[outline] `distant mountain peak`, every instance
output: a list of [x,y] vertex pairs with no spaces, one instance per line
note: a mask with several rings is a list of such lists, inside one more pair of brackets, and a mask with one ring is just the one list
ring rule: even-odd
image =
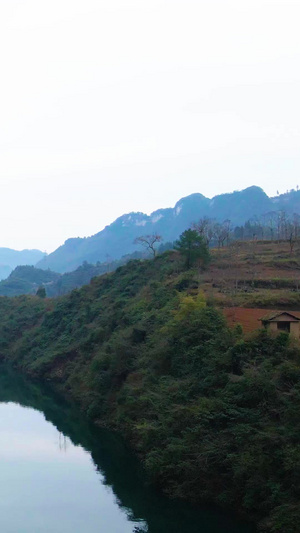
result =
[[189,195],[181,198],[175,205],[174,210],[179,204],[186,203],[190,203],[195,201],[198,202],[205,202],[205,203],[209,201],[209,199],[202,194],[200,193],[193,193]]

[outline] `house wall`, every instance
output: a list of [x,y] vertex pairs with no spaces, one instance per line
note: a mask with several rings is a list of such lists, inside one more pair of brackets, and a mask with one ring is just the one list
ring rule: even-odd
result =
[[[292,335],[294,337],[299,338],[300,336],[300,323],[298,322],[292,322],[291,320],[290,325],[290,335]],[[279,320],[277,321],[269,322],[267,325],[268,329],[269,329],[273,332],[278,332],[278,324]]]
[[276,332],[277,330],[277,322],[270,322],[269,325],[269,329],[272,331]]
[[299,322],[291,322],[290,325],[290,334],[295,337],[299,338],[300,334]]

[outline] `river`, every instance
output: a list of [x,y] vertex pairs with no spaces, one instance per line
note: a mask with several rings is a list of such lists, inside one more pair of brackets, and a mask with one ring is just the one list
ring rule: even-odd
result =
[[0,531],[5,533],[252,533],[256,530],[250,525],[215,508],[193,506],[166,498],[148,485],[139,464],[120,437],[114,433],[95,427],[80,415],[77,410],[56,397],[51,391],[31,383],[5,366],[0,366],[0,467],[1,471],[0,494]]

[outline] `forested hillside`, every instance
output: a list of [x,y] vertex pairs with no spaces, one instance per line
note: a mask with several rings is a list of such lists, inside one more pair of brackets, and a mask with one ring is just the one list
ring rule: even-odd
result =
[[[268,240],[267,228],[254,223],[247,223],[242,227],[237,228],[244,233],[244,240],[234,238],[232,231],[226,239],[226,227],[223,236],[223,246],[216,244],[214,248],[210,248],[210,267],[198,273],[198,280],[207,297],[212,300],[220,307],[230,307],[234,306],[268,308],[300,309],[300,240],[300,226],[296,220],[292,226],[284,225],[280,228],[279,239]],[[62,274],[26,266],[16,268],[10,275],[8,279],[0,282],[0,295],[11,296],[26,294],[36,294],[38,287],[42,285],[45,289],[47,297],[61,296],[90,282],[93,277],[111,272],[133,259],[149,258],[149,252],[141,250],[130,255],[124,256],[119,260],[109,262],[93,264],[85,263],[72,272]],[[198,235],[204,239],[207,244],[211,243],[209,238],[214,227],[214,222],[207,218],[199,221],[196,225]],[[172,249],[173,243],[163,243],[157,247],[157,253],[163,253],[163,249]],[[288,238],[284,238],[287,230]],[[262,233],[266,239],[262,241]]]
[[80,405],[84,413],[97,423],[119,429],[130,441],[140,456],[151,480],[170,494],[195,501],[212,500],[229,509],[235,509],[259,522],[262,528],[274,532],[297,533],[299,522],[300,458],[299,445],[300,423],[300,347],[283,333],[273,339],[264,331],[250,338],[244,338],[240,326],[230,331],[223,316],[201,292],[201,273],[197,267],[186,271],[181,254],[173,250],[148,261],[132,261],[114,272],[93,279],[91,284],[58,299],[43,299],[33,296],[0,299],[0,356],[34,379],[46,380]]
[[38,269],[33,266],[24,265],[16,267],[10,274],[7,279],[0,281],[0,296],[17,296],[23,294],[35,294],[40,285],[49,285],[57,282],[60,277],[60,275],[49,270]]
[[74,289],[89,283],[92,278],[114,270],[134,258],[141,258],[144,254],[141,252],[136,252],[129,256],[125,256],[118,260],[105,263],[98,263],[95,265],[85,262],[74,271],[63,274],[59,274],[50,270],[45,270],[30,266],[18,266],[11,272],[7,279],[0,281],[0,296],[16,296],[24,294],[35,295],[39,287],[44,287],[46,296],[51,297],[60,296],[66,294]]

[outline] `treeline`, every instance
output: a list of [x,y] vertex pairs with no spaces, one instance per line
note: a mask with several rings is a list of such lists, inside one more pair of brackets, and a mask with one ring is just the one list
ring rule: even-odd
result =
[[244,339],[241,328],[229,329],[222,314],[206,302],[199,283],[199,271],[187,264],[185,241],[181,252],[169,251],[149,261],[132,261],[110,273],[93,279],[90,284],[58,299],[42,299],[32,296],[0,299],[0,356],[30,376],[53,384],[69,398],[78,403],[85,415],[100,424],[116,428],[125,434],[139,454],[151,481],[172,495],[195,501],[212,500],[227,508],[235,509],[253,518],[265,531],[295,533],[299,530],[300,462],[299,436],[300,432],[300,349],[285,333],[273,338],[264,331],[250,339]]
[[192,224],[192,229],[196,230],[205,240],[209,246],[214,246],[223,247],[233,240],[267,240],[276,241],[284,240],[289,242],[292,252],[295,243],[300,239],[300,215],[296,214],[289,215],[284,211],[274,211],[263,215],[260,217],[254,217],[249,220],[243,225],[233,227],[230,220],[226,219],[222,224],[213,219],[206,217],[200,218],[199,221]]

